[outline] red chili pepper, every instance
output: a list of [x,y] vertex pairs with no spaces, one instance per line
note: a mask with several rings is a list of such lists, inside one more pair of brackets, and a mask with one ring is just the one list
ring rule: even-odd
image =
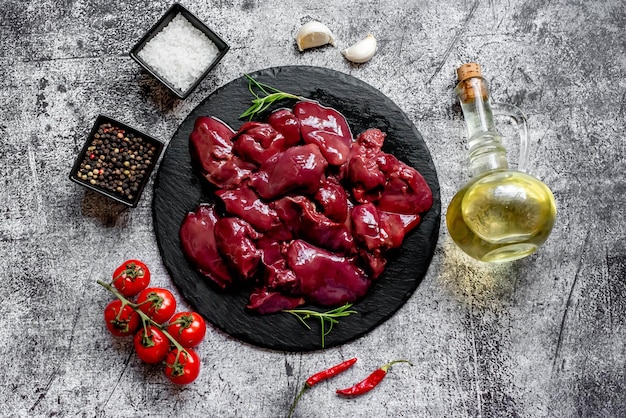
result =
[[370,374],[368,377],[351,387],[344,389],[337,389],[335,393],[346,396],[357,396],[369,392],[379,384],[383,379],[392,365],[401,362],[405,362],[412,366],[410,362],[406,360],[395,360],[384,365]]
[[314,374],[309,377],[306,381],[303,387],[297,395],[293,402],[289,411],[288,418],[291,416],[299,400],[304,393],[306,391],[313,386],[320,382],[335,376],[351,367],[357,360],[357,358],[352,358],[325,370]]
[[352,366],[357,360],[357,358],[352,358],[328,369],[317,373],[309,377],[305,382],[305,386],[311,387],[320,382],[336,375],[346,370]]

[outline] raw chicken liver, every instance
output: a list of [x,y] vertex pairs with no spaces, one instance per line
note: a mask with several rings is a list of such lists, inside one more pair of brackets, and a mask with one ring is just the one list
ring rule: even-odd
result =
[[251,292],[247,309],[260,314],[268,314],[308,303],[328,307],[356,301],[365,296],[373,281],[383,273],[387,262],[386,252],[401,245],[406,234],[420,224],[421,215],[432,206],[432,194],[426,182],[418,171],[382,150],[386,135],[378,129],[368,129],[354,138],[345,117],[335,110],[310,101],[301,101],[292,110],[280,109],[272,113],[266,122],[247,122],[236,132],[219,120],[211,117],[199,117],[190,138],[192,157],[204,178],[217,187],[215,194],[223,204],[218,207],[202,204],[185,218],[180,230],[183,251],[198,270],[223,289],[238,284],[247,286]]

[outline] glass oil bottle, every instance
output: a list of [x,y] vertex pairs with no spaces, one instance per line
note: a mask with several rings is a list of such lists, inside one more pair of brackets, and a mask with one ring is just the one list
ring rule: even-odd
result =
[[[477,63],[469,63],[457,68],[458,83],[454,91],[459,99],[466,124],[468,135],[470,181],[451,200],[446,215],[446,222],[451,238],[467,254],[479,260],[489,262],[505,262],[522,258],[535,252],[548,238],[556,219],[556,203],[551,191],[543,182],[524,172],[528,151],[528,140],[526,119],[517,107],[505,104],[491,103],[487,84]],[[518,170],[510,169],[500,134],[495,130],[493,114],[501,114],[511,117],[517,122],[521,141]]]

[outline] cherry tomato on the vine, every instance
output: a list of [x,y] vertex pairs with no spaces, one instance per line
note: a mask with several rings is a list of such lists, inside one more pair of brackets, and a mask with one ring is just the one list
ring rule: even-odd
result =
[[204,338],[206,331],[206,324],[201,315],[195,312],[180,312],[173,316],[170,321],[170,324],[167,328],[168,333],[185,348],[197,346]]
[[145,362],[151,364],[156,364],[162,362],[166,357],[170,349],[170,342],[162,331],[155,327],[149,325],[145,328],[142,328],[136,332],[134,339],[134,346],[139,358]]
[[137,295],[136,305],[138,305],[138,309],[145,313],[157,323],[162,324],[169,320],[176,311],[176,301],[174,295],[169,290],[162,288],[146,288]]
[[129,305],[123,304],[121,300],[117,299],[108,304],[105,308],[104,313],[105,322],[107,327],[112,334],[116,336],[127,336],[133,334],[139,328],[141,320],[139,314]]
[[150,271],[144,263],[138,260],[131,259],[126,261],[116,269],[113,274],[113,284],[120,293],[126,297],[131,297],[136,295],[146,288],[149,284],[150,280]]
[[180,351],[176,348],[168,353],[165,362],[165,374],[174,384],[188,384],[194,381],[199,376],[201,362],[199,356],[194,350],[187,348],[186,351]]

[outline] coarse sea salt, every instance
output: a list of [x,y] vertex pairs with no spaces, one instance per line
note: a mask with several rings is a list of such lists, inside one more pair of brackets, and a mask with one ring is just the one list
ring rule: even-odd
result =
[[197,80],[219,54],[218,47],[201,31],[192,25],[182,14],[178,14],[139,51],[137,55],[156,72],[176,88],[184,92]]

